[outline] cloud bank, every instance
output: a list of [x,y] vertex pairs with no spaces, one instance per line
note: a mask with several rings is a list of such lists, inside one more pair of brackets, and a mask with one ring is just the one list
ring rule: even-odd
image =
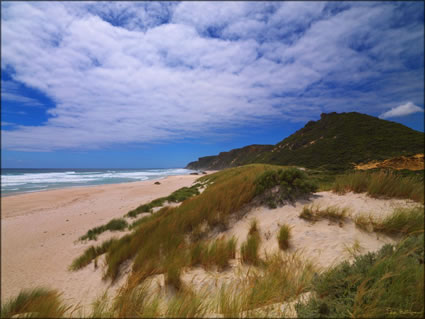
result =
[[[423,69],[424,44],[423,3],[247,2],[115,2],[15,2],[2,2],[2,70],[11,70],[13,80],[41,91],[54,101],[56,106],[48,110],[48,120],[36,126],[17,125],[11,130],[2,130],[2,145],[4,149],[28,150],[85,149],[106,147],[111,145],[148,143],[203,136],[242,125],[260,125],[266,121],[306,121],[328,111],[356,111],[377,114],[407,100],[419,105],[423,99],[424,74]],[[25,96],[18,97],[11,87],[2,92],[2,100],[22,98],[21,103],[30,103]]]
[[425,110],[416,105],[411,102],[406,103],[393,108],[392,109],[381,114],[379,117],[383,119],[394,117],[398,117],[405,116],[415,113],[422,112],[422,114]]

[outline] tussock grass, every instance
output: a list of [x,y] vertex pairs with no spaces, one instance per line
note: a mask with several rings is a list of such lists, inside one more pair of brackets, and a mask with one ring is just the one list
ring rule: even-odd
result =
[[420,232],[424,230],[424,208],[420,206],[410,208],[398,208],[393,211],[393,213],[381,219],[375,218],[370,214],[368,215],[358,215],[355,219],[355,225],[359,228],[368,231],[380,232],[389,235],[407,235],[411,233]]
[[62,318],[66,312],[71,308],[64,305],[60,297],[60,295],[57,291],[44,288],[36,288],[29,290],[23,290],[14,298],[9,299],[1,308],[1,318],[10,318],[13,316],[37,318]]
[[255,265],[259,265],[260,261],[259,254],[258,256],[258,251],[260,244],[261,241],[258,232],[254,232],[253,234],[248,234],[247,239],[244,243],[243,242],[240,249],[241,251],[241,255],[242,261],[243,263]]
[[280,227],[280,230],[277,238],[280,249],[285,250],[286,250],[290,247],[291,229],[288,225],[285,224]]
[[349,210],[348,208],[342,208],[335,206],[330,206],[325,208],[321,208],[318,206],[312,205],[308,205],[303,207],[303,209],[299,216],[299,217],[303,219],[311,222],[315,222],[322,219],[326,219],[332,222],[337,222],[342,223],[346,218],[348,216]]
[[339,194],[343,194],[349,191],[352,191],[358,193],[364,192],[373,197],[386,196],[384,197],[410,199],[424,204],[424,186],[423,182],[412,176],[403,176],[400,174],[396,174],[390,171],[380,171],[371,173],[367,172],[357,172],[337,177],[334,182],[333,191]]
[[225,317],[237,317],[253,315],[257,317],[264,317],[264,313],[258,310],[258,308],[277,303],[285,302],[294,299],[301,294],[308,291],[311,281],[316,271],[310,262],[302,259],[299,254],[287,254],[277,253],[265,257],[261,268],[250,272],[238,283],[232,283],[221,287],[218,294],[218,312]]
[[383,246],[379,252],[356,256],[353,263],[344,262],[326,271],[314,279],[312,284],[314,295],[309,301],[296,306],[298,316],[305,318],[330,317],[353,317],[357,318],[368,317],[377,318],[424,317],[424,239],[423,234],[408,237],[396,246],[388,245]]
[[84,251],[84,253],[73,261],[69,268],[69,270],[74,271],[78,270],[86,266],[91,263],[92,260],[96,260],[97,257],[105,253],[106,253],[113,243],[117,241],[116,237],[103,242],[101,245],[97,246],[91,246]]
[[190,266],[201,265],[206,268],[210,268],[214,265],[218,267],[219,270],[223,270],[229,266],[229,260],[235,258],[236,250],[236,241],[234,237],[233,237],[227,241],[221,238],[220,238],[209,243],[203,242],[199,242],[194,244],[190,249]]
[[181,318],[197,318],[204,317],[209,306],[205,295],[201,293],[197,294],[187,289],[179,292],[172,297],[167,303],[165,314],[166,317]]
[[97,236],[102,233],[108,230],[111,231],[120,231],[125,230],[128,226],[128,224],[126,220],[122,218],[118,219],[113,219],[106,224],[101,226],[90,229],[87,233],[79,238],[79,240],[83,241],[84,240],[97,240]]
[[351,246],[349,245],[344,244],[344,250],[348,255],[350,257],[354,258],[360,254],[363,250],[364,249],[361,245],[359,241],[356,239]]

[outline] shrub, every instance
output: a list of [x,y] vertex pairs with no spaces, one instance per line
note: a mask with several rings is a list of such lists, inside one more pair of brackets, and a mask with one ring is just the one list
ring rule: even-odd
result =
[[418,236],[410,236],[396,246],[388,245],[383,246],[380,251],[359,256],[356,256],[352,264],[346,261],[326,271],[314,279],[312,285],[314,295],[308,302],[295,305],[299,317],[307,318],[328,317],[383,317],[387,318],[414,317],[422,318],[424,314],[424,269],[423,264],[424,252],[423,233]]
[[289,242],[291,237],[291,228],[287,225],[285,224],[280,227],[280,229],[279,234],[277,239],[279,244],[279,246],[282,250],[286,250],[289,248],[290,244]]
[[21,317],[44,318],[58,318],[63,317],[66,311],[71,309],[63,304],[60,298],[60,294],[56,291],[43,288],[36,288],[31,290],[24,290],[19,293],[18,296],[7,301],[1,308],[1,318]]
[[[271,208],[286,201],[293,201],[299,197],[302,197],[308,195],[317,190],[317,186],[315,184],[308,180],[307,175],[299,169],[291,168],[285,169],[267,170],[257,178],[255,182],[256,186],[256,195],[260,195],[264,194],[265,198],[265,202]],[[277,192],[273,192],[274,187],[278,187]]]

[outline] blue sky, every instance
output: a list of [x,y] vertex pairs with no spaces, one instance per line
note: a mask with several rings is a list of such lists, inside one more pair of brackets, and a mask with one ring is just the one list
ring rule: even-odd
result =
[[1,22],[1,117],[2,167],[95,168],[181,167],[198,158],[250,144],[274,144],[301,128],[307,121],[319,119],[322,112],[344,112],[357,111],[401,123],[419,131],[424,131],[424,2],[101,2],[2,2]]

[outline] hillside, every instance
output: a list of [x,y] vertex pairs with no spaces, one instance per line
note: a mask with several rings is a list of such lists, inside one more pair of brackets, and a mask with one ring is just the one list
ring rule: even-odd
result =
[[194,169],[212,169],[216,170],[231,167],[239,166],[251,163],[257,163],[261,161],[261,155],[265,152],[271,151],[274,147],[274,145],[250,145],[245,147],[232,150],[228,152],[222,152],[215,156],[208,156],[199,158],[198,161],[191,162],[187,166],[187,168]]
[[198,160],[187,165],[188,169],[219,169],[251,163],[262,163],[284,165],[296,165],[311,168],[320,168],[336,170],[341,170],[353,168],[355,164],[364,163],[375,160],[380,161],[399,156],[408,156],[424,152],[424,133],[413,130],[401,124],[376,118],[368,115],[355,112],[348,113],[323,113],[319,121],[309,121],[304,127],[272,147],[268,145],[253,145],[221,153],[216,156],[203,157]]

